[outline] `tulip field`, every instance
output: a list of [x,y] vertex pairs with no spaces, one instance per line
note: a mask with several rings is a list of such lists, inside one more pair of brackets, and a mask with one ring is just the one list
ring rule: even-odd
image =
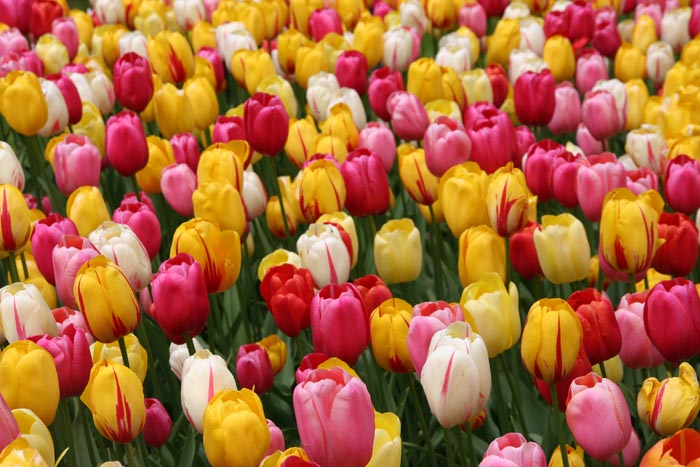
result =
[[0,466],[212,467],[645,467],[700,466],[700,234],[700,0],[0,0]]

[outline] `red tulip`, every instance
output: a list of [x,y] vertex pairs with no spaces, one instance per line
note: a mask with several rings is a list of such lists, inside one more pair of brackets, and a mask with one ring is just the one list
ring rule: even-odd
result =
[[386,300],[393,297],[391,290],[386,285],[378,276],[371,274],[353,280],[353,285],[355,285],[361,294],[369,312],[373,311],[377,307]]
[[554,115],[555,103],[555,90],[556,84],[554,78],[549,70],[545,70],[539,73],[530,71],[523,73],[516,81],[514,89],[514,96],[515,110],[520,122],[526,125],[536,125],[543,126],[548,124]]
[[507,97],[510,88],[510,84],[507,76],[502,66],[498,64],[491,64],[486,66],[484,70],[488,77],[491,85],[493,98],[493,105],[499,109]]
[[575,0],[567,6],[564,12],[565,22],[567,26],[567,36],[576,49],[582,49],[593,37],[595,26],[595,14],[590,3],[584,0]]
[[662,274],[668,274],[675,277],[689,275],[698,261],[698,231],[694,223],[687,215],[680,213],[670,213],[662,212],[659,218],[658,224],[659,238],[664,239],[664,243],[658,248],[652,261],[652,267]]
[[346,50],[339,55],[335,66],[335,74],[338,80],[339,86],[354,89],[360,96],[364,95],[368,88],[367,78],[368,68],[366,56],[361,52],[356,50]]
[[621,332],[613,310],[612,305],[608,298],[603,296],[596,289],[588,288],[573,293],[567,301],[576,312],[580,319],[583,331],[583,342],[587,356],[592,365],[598,364],[612,358],[620,352],[621,344]]
[[345,207],[352,216],[364,216],[384,213],[389,207],[391,195],[388,176],[384,169],[380,156],[368,149],[361,148],[351,152],[341,166],[340,171],[343,177],[347,192]]
[[310,326],[310,305],[314,295],[314,283],[313,278],[309,270],[302,268],[298,269],[293,264],[283,264],[269,268],[260,284],[260,292],[277,325],[281,331],[291,337],[296,337],[304,329]]
[[153,96],[154,92],[154,88],[150,65],[147,59],[134,52],[128,52],[120,57],[114,64],[113,77],[115,97],[118,102],[124,107],[138,113],[143,111],[147,107]]
[[32,251],[39,271],[50,284],[55,285],[56,281],[54,271],[52,259],[52,253],[55,246],[59,244],[65,234],[78,235],[77,227],[73,221],[63,217],[57,213],[51,213],[44,219],[38,220],[34,227],[31,238]]
[[539,224],[532,222],[528,222],[523,229],[513,234],[509,238],[511,255],[510,257],[511,263],[516,272],[525,279],[530,279],[542,274],[542,270],[538,258],[534,240],[534,231],[539,228]]
[[30,27],[32,36],[36,39],[45,34],[51,32],[51,26],[54,20],[64,16],[63,8],[57,0],[33,0],[31,7]]
[[617,15],[614,9],[609,6],[597,10],[595,14],[595,18],[593,40],[593,46],[601,53],[610,59],[614,59],[615,55],[621,44],[621,38],[617,26]]
[[131,177],[147,165],[149,152],[144,130],[141,120],[137,114],[129,110],[124,110],[115,115],[111,116],[107,122],[105,137],[105,152],[110,163],[122,176]]
[[282,150],[286,142],[289,130],[289,117],[279,97],[269,94],[257,92],[245,102],[244,111],[244,117],[245,133],[248,141],[254,150],[268,156],[274,156]]
[[518,146],[514,128],[506,113],[494,108],[494,111],[488,111],[486,116],[465,116],[465,127],[472,144],[471,160],[479,164],[480,168],[490,174],[494,172],[499,168],[516,159]]

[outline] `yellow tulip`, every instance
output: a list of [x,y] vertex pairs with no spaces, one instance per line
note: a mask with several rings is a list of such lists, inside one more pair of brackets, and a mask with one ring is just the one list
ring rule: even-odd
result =
[[547,215],[542,217],[541,227],[534,232],[534,240],[538,259],[545,277],[550,281],[557,284],[574,282],[586,278],[588,274],[591,254],[590,247],[583,224],[573,214],[565,213],[557,216]]
[[7,184],[0,184],[0,258],[7,257],[9,252],[21,251],[28,242],[31,234],[30,213],[23,195],[21,191],[13,185]]
[[47,427],[44,423],[32,410],[23,408],[12,409],[12,414],[16,421],[20,432],[20,438],[26,440],[30,447],[36,449],[47,464],[50,466],[55,464],[54,444],[50,433]]
[[617,51],[615,56],[614,65],[614,71],[615,77],[624,82],[634,79],[640,79],[644,78],[646,71],[646,61],[643,51],[629,43],[623,43]]
[[390,412],[383,413],[375,412],[375,433],[374,437],[372,457],[366,467],[398,467],[401,463],[401,453],[402,449],[401,438],[401,422],[398,416]]
[[185,37],[181,33],[164,30],[160,32],[152,38],[148,38],[148,56],[150,64],[155,73],[162,79],[164,83],[179,84],[191,77],[194,72],[194,56],[189,43]]
[[152,194],[161,193],[160,181],[163,169],[169,165],[175,163],[175,160],[172,146],[167,139],[160,138],[154,135],[147,136],[148,151],[149,153],[147,165],[135,174],[136,180],[140,188],[148,194]]
[[217,143],[210,146],[201,154],[197,169],[197,179],[200,186],[215,182],[222,184],[230,184],[238,191],[242,190],[243,180],[243,172],[246,158],[250,156],[250,147],[247,142],[241,142]]
[[333,162],[326,159],[320,159],[312,162],[302,170],[299,188],[299,203],[304,217],[308,223],[315,222],[322,214],[338,212],[343,209],[347,192],[343,178],[337,165]]
[[91,232],[104,222],[110,220],[109,212],[101,192],[98,187],[90,186],[84,186],[77,189],[69,196],[66,206],[67,217],[75,223],[80,235],[86,237]]
[[465,287],[470,284],[478,281],[488,272],[497,272],[505,282],[505,239],[501,237],[490,227],[486,225],[467,228],[459,237],[459,248],[458,269],[461,284]]
[[[135,334],[131,333],[123,337],[125,342],[129,363],[129,368],[138,376],[139,380],[143,383],[147,374],[148,366],[148,355],[145,349],[140,343]],[[107,360],[114,363],[120,364],[124,364],[118,340],[110,343],[95,342],[91,346],[92,364],[97,364],[103,360]]]
[[489,221],[486,203],[486,195],[489,184],[489,177],[475,162],[467,162],[448,169],[440,179],[439,190],[439,198],[442,202],[445,221],[455,237],[459,237],[467,228],[487,224]]
[[190,78],[186,81],[183,87],[186,96],[192,105],[194,123],[194,127],[201,130],[206,130],[210,125],[214,123],[219,113],[219,105],[215,90],[215,85],[212,85],[204,76]]
[[370,313],[370,331],[372,351],[376,361],[384,370],[392,372],[410,373],[414,371],[413,365],[408,352],[407,336],[413,309],[412,305],[404,300],[396,298],[389,298]]
[[186,132],[191,132],[195,127],[194,107],[197,103],[191,101],[185,91],[177,88],[169,82],[165,82],[161,88],[154,92],[154,102],[155,118],[162,136],[169,139],[176,134]]
[[0,80],[0,112],[13,130],[27,136],[35,135],[44,125],[48,117],[48,107],[38,78],[33,72],[19,71],[13,71]]
[[273,62],[270,56],[265,50],[261,49],[254,51],[242,49],[235,52],[231,61],[232,73],[239,85],[247,90],[249,94],[254,94],[259,84],[265,77],[272,76],[276,74]]
[[561,35],[555,35],[550,37],[545,41],[543,51],[543,58],[549,67],[553,75],[557,82],[569,80],[574,76],[575,66],[576,61],[573,47],[569,39]]
[[501,236],[506,237],[522,229],[528,221],[529,209],[529,192],[523,172],[519,169],[513,167],[511,162],[500,168],[491,176],[486,195],[486,205],[491,227]]
[[422,247],[420,233],[411,219],[406,218],[391,220],[384,224],[374,237],[374,260],[378,275],[388,284],[409,282],[414,280],[420,275],[422,264]]
[[192,194],[192,199],[195,217],[207,219],[218,224],[221,229],[226,230],[234,230],[243,238],[246,228],[246,216],[242,198],[238,190],[228,182],[222,183],[214,181],[199,186]]

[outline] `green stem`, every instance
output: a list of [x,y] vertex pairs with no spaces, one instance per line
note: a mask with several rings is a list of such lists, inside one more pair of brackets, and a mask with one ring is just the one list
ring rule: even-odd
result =
[[196,353],[196,349],[194,345],[192,337],[188,334],[185,334],[185,342],[190,356],[195,354]]
[[128,358],[128,354],[124,337],[120,337],[118,340],[123,360],[124,365],[130,368],[129,360]]
[[470,462],[473,467],[477,467],[479,463],[476,454],[474,446],[473,435],[471,427],[467,424],[465,429],[467,440],[466,446],[467,450],[467,455]]
[[603,378],[607,378],[607,372],[605,366],[605,362],[600,362],[598,365],[600,369],[601,375]]
[[417,391],[413,374],[408,375],[409,386],[416,411],[418,415],[421,428],[429,454],[432,467],[438,467],[437,459],[433,448],[429,430],[423,411]]
[[495,394],[495,399],[499,422],[499,427],[502,431],[498,434],[503,434],[512,431],[510,419],[506,410],[503,392],[499,375],[497,373],[492,375],[492,381]]
[[448,466],[452,467],[455,465],[454,456],[452,445],[450,438],[451,438],[450,433],[450,429],[444,427],[444,440],[447,457],[448,462]]
[[[97,461],[98,459],[95,452],[95,445],[92,444],[94,439],[89,427],[91,422],[85,421],[87,420],[82,420],[83,432],[84,437],[87,448],[88,454],[90,461],[90,465],[98,465]],[[78,417],[81,417],[83,413],[87,413],[84,411],[79,411]],[[99,435],[97,438],[101,438]]]
[[69,449],[66,455],[67,460],[69,465],[72,466],[76,465],[75,454],[75,449],[71,424],[71,412],[69,399],[62,399],[59,404],[58,414],[60,419],[60,423],[62,427],[63,435],[67,435],[67,442],[65,448]]
[[559,444],[563,467],[569,467],[568,454],[566,448],[566,443],[564,437],[563,424],[560,420],[560,413],[558,402],[558,398],[555,384],[550,384],[550,390],[552,405],[554,409],[555,417],[555,422]]
[[619,467],[625,467],[624,459],[624,455],[623,450],[620,450],[618,453],[618,459]]
[[135,195],[138,202],[142,202],[138,183],[134,174],[130,178],[131,185]]
[[15,257],[15,253],[10,250],[8,258],[6,262],[8,270],[9,270],[11,279],[13,283],[20,282],[19,274],[16,263]]
[[128,465],[128,467],[131,467],[136,466],[136,462],[134,456],[132,447],[130,443],[129,443],[124,446],[126,453]]
[[[253,333],[252,333],[250,320],[247,311],[247,306],[245,305],[246,301],[244,301],[243,292],[243,288],[239,281],[235,286],[239,303],[241,316],[243,323],[246,336],[247,342],[252,343],[253,341]],[[243,247],[244,251],[246,249],[245,244]]]
[[438,250],[439,252],[438,242],[440,242],[437,222],[432,205],[428,205],[431,219],[430,225],[431,233],[431,241],[435,278],[435,284],[437,296],[438,299],[445,299],[443,287],[441,265],[441,259]]
[[516,415],[520,424],[523,435],[527,438],[529,438],[529,434],[522,407],[522,402],[520,388],[518,384],[518,380],[514,378],[511,372],[516,373],[518,368],[516,358],[516,352],[511,351],[511,358],[512,366],[509,368],[508,362],[505,360],[505,356],[502,354],[495,358],[499,362],[503,372],[505,373],[507,381],[511,389],[513,395]]
[[21,262],[25,280],[29,278],[29,274],[28,269],[26,258],[24,251],[23,250],[20,254]]
[[[464,441],[464,437],[462,432],[462,428],[458,425],[453,429],[456,439],[457,437],[458,457],[460,460],[460,465],[463,465],[465,463],[471,464],[471,457],[467,454]],[[468,420],[465,424],[465,430],[470,431],[469,422]]]
[[40,147],[38,138],[40,137],[36,135],[32,137],[27,137],[32,147],[30,156],[30,160],[34,162],[33,164],[46,184],[46,190],[52,204],[53,209],[63,215],[65,214],[64,208],[59,201],[58,194],[53,190],[57,188],[47,173],[45,166],[45,160],[43,156],[43,152]]
[[636,284],[635,277],[634,273],[631,273],[629,277],[629,293],[632,294],[636,293]]

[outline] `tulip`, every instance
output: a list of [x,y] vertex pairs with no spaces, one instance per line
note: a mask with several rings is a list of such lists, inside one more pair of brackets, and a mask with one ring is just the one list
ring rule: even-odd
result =
[[360,133],[360,138],[359,147],[368,149],[372,152],[378,154],[382,163],[384,169],[388,174],[393,167],[396,156],[396,143],[392,132],[385,124],[378,122],[369,122]]
[[[42,420],[31,410],[26,408],[17,408],[11,411],[10,417],[12,421],[19,429],[19,436],[10,446],[9,450],[25,445],[39,454],[40,463],[37,461],[36,465],[55,465],[54,444],[49,430]],[[26,459],[32,456],[24,456],[25,458],[21,461],[30,462],[35,459]],[[3,460],[8,463],[8,458]]]
[[576,312],[580,320],[584,333],[583,344],[591,364],[595,365],[610,359],[620,352],[621,344],[621,333],[612,306],[608,298],[603,296],[595,289],[589,288],[572,293],[567,301]]
[[425,130],[424,141],[426,159],[426,163],[429,169],[435,176],[440,177],[450,168],[456,165],[468,161],[471,150],[471,141],[462,127],[459,123],[446,117],[440,117]]
[[534,239],[534,232],[540,229],[540,225],[534,222],[529,221],[524,228],[509,237],[511,255],[510,260],[513,267],[516,272],[525,279],[530,279],[542,273],[542,269],[540,264]]
[[397,90],[388,97],[386,105],[391,118],[392,128],[399,138],[406,140],[418,140],[422,138],[430,123],[424,106],[415,95],[405,91]]
[[564,283],[573,282],[584,279],[588,273],[591,252],[583,224],[571,214],[562,214],[558,216],[543,216],[541,228],[534,232],[534,239],[538,260],[547,279],[555,283]]
[[[439,199],[443,201],[444,216],[448,226],[454,235],[458,238],[467,228],[489,223],[485,200],[489,179],[486,173],[473,162],[468,162],[449,169],[440,179],[439,192]],[[456,203],[458,199],[462,201]]]
[[[567,424],[571,430],[575,440],[592,457],[597,460],[607,460],[622,450],[626,446],[631,435],[632,430],[630,414],[623,394],[619,387],[609,379],[602,378],[594,373],[574,379],[570,387],[567,400],[566,417]],[[606,414],[606,417],[592,419],[590,415],[592,410],[599,410],[601,414]]]
[[[170,143],[172,147],[175,160],[178,164],[187,164],[193,172],[196,172],[200,157],[200,150],[196,139],[192,133],[182,133],[174,135],[170,140]],[[220,118],[228,118],[223,116]]]
[[615,315],[619,325],[622,337],[622,343],[619,355],[625,365],[631,368],[651,368],[664,363],[664,358],[649,338],[646,332],[644,322],[644,309],[648,292],[644,293],[630,294],[623,296]]
[[274,375],[279,374],[285,366],[287,357],[287,347],[284,341],[283,342],[277,334],[271,334],[256,343],[258,344],[268,355],[272,370]]
[[517,142],[513,125],[506,113],[489,106],[485,109],[486,114],[468,123],[465,117],[465,125],[468,135],[472,142],[471,160],[479,164],[481,168],[490,174],[494,172],[499,168],[504,166],[510,161],[514,161],[517,156]]
[[655,377],[647,378],[644,382],[637,398],[637,408],[640,418],[656,433],[661,436],[667,436],[685,428],[697,417],[700,406],[699,387],[696,372],[690,364],[684,362],[680,364],[678,377],[669,377],[660,382]]
[[172,426],[172,419],[163,405],[158,399],[152,398],[145,398],[146,413],[143,431],[144,440],[148,446],[159,448],[166,443],[171,434]]
[[182,216],[193,216],[193,210],[192,195],[194,192],[197,184],[196,175],[188,165],[183,163],[172,164],[164,168],[161,177],[160,187],[166,200],[173,210]]
[[[38,78],[34,73],[19,71],[13,71],[3,78],[0,88],[0,111],[12,129],[24,135],[29,136],[36,134],[44,125],[48,117],[48,106]],[[27,109],[18,113],[15,109]]]
[[[50,353],[40,346],[28,340],[22,340],[13,343],[6,347],[0,354],[0,395],[11,409],[22,408],[28,409],[35,413],[45,425],[49,425],[53,422],[58,406],[60,393],[59,388],[59,381],[55,363]],[[41,378],[33,377],[41,374]]]
[[542,299],[535,302],[528,313],[521,340],[521,354],[524,365],[530,374],[550,384],[565,378],[574,366],[583,338],[582,328],[579,318],[569,304],[561,299]]
[[663,175],[663,168],[665,164],[665,159],[668,148],[664,135],[660,128],[652,125],[644,124],[641,128],[630,131],[627,135],[626,140],[625,149],[629,155],[638,167],[648,168],[658,176]]
[[[245,130],[243,118],[238,116],[233,116],[229,117],[225,116],[218,116],[215,123],[211,134],[213,143],[226,143],[233,140],[245,140]],[[196,140],[193,136],[192,140],[196,143]],[[192,168],[196,171],[196,166]]]
[[404,187],[413,200],[420,204],[428,205],[432,205],[438,198],[439,179],[428,170],[423,148],[415,148],[409,144],[405,143],[397,147],[399,176]]
[[274,375],[269,356],[265,349],[257,343],[253,343],[240,346],[237,353],[236,362],[236,375],[240,386],[254,391],[258,394],[263,394],[267,392],[272,388],[274,380]]
[[661,273],[676,276],[686,276],[692,271],[698,261],[698,231],[691,219],[683,213],[675,213],[671,214],[662,212],[658,220],[659,238],[665,241],[658,249],[652,261],[652,267]]
[[88,238],[97,249],[111,261],[121,265],[121,269],[135,292],[141,290],[149,284],[151,279],[151,268],[150,259],[143,245],[135,234],[128,226],[107,221],[91,232]]
[[36,255],[35,258],[37,266],[42,275],[52,284],[56,283],[52,260],[52,253],[54,248],[61,240],[64,234],[78,235],[77,229],[75,225],[70,219],[66,219],[55,213],[52,213],[46,218],[35,223],[31,238],[32,252]]
[[590,50],[586,49],[578,58],[576,64],[576,71],[575,78],[576,88],[582,93],[588,93],[599,80],[608,79],[607,66],[602,55],[598,52],[594,50]]
[[428,354],[431,339],[436,332],[446,328],[450,324],[457,321],[464,321],[464,315],[461,307],[457,304],[451,305],[443,301],[436,302],[427,302],[416,305],[413,309],[413,317],[409,325],[409,331],[407,337],[408,349],[411,360],[417,373],[421,374],[422,369]]
[[133,52],[130,52],[121,56],[114,64],[113,78],[115,95],[118,102],[123,106],[135,112],[139,113],[143,111],[153,97],[154,90],[153,81],[150,68],[147,59]]
[[230,230],[220,230],[216,224],[205,219],[195,218],[180,225],[175,231],[170,251],[171,258],[180,253],[190,253],[202,266],[208,293],[215,293],[229,289],[236,281],[240,272],[241,262],[241,255],[240,238],[237,232]]
[[247,389],[238,390],[232,389],[226,389],[217,393],[211,400],[204,411],[203,424],[203,440],[205,453],[209,462],[215,467],[230,466],[249,466],[258,465],[267,450],[270,443],[270,434],[266,421],[261,401],[255,393]]
[[368,65],[366,56],[362,52],[355,50],[349,50],[341,53],[336,63],[335,72],[338,82],[340,86],[354,89],[359,95],[364,95],[367,90],[367,75]]
[[372,109],[378,117],[385,121],[390,121],[391,115],[387,107],[387,102],[390,95],[395,91],[399,91],[404,89],[404,83],[400,73],[392,70],[386,66],[373,71],[370,77],[369,82],[368,95],[370,104]]
[[578,93],[571,83],[565,81],[556,86],[555,92],[555,108],[552,118],[548,124],[548,128],[555,134],[564,133],[571,133],[575,132],[581,120],[581,101]]
[[443,427],[448,428],[464,423],[481,412],[486,406],[491,392],[491,374],[486,346],[482,338],[472,330],[466,322],[455,322],[443,330],[435,333],[431,340],[426,361],[422,369],[420,378],[431,412]]
[[507,290],[497,273],[488,273],[479,282],[473,283],[465,288],[460,299],[460,304],[465,313],[466,322],[473,323],[475,331],[480,332],[488,351],[490,359],[512,347],[519,340],[521,327],[518,306],[518,292],[516,286],[511,282]]
[[[340,369],[336,368],[328,370],[313,370],[305,381],[295,387],[293,397],[294,409],[302,445],[311,460],[327,467],[347,466],[352,467],[364,467],[372,457],[375,424],[374,413],[368,390],[363,382]],[[320,439],[319,432],[324,434]]]
[[691,465],[700,458],[700,453],[694,448],[700,440],[700,432],[688,428],[676,432],[673,436],[659,440],[646,452],[640,463],[640,467],[651,467],[660,465],[665,462],[681,465]]
[[685,155],[680,155],[670,160],[666,166],[664,177],[664,191],[665,197],[671,207],[675,210],[689,215],[695,212],[700,206],[700,191],[696,182],[700,179],[700,161],[691,158]]
[[69,117],[68,110],[64,97],[57,85],[54,81],[43,79],[40,79],[41,87],[43,93],[48,107],[48,116],[43,126],[38,132],[39,136],[47,137],[53,134],[61,131],[67,126]]
[[[565,447],[569,467],[585,467],[584,452],[581,446],[573,447],[567,444]],[[562,459],[560,446],[556,446],[551,456],[548,466],[551,467],[563,467],[563,459]]]
[[[392,220],[384,224],[374,237],[374,260],[379,276],[387,283],[400,283],[414,281],[420,275],[422,260],[422,249],[419,232],[410,219],[406,219]],[[410,250],[412,254],[405,254]]]
[[0,187],[0,198],[3,202],[0,206],[0,257],[6,257],[8,252],[12,252],[21,251],[30,238],[31,230],[28,207],[20,190],[13,185],[3,184]]
[[243,169],[249,164],[251,153],[249,144],[245,141],[233,141],[228,143],[217,143],[210,146],[202,153],[197,168],[197,180],[200,185],[204,185],[211,182],[231,183],[239,192],[243,183]]
[[299,202],[304,218],[310,223],[314,222],[323,214],[336,212],[342,210],[346,199],[346,188],[342,174],[336,163],[327,159],[316,159],[307,164],[302,171],[299,186]]
[[19,340],[23,340],[31,336],[47,334],[53,336],[59,335],[57,326],[49,307],[36,286],[30,284],[14,283],[0,289],[0,323],[7,341],[11,343]]
[[54,82],[61,93],[68,112],[68,123],[73,125],[79,122],[82,117],[82,104],[78,89],[69,77],[65,73],[48,75],[46,79]]
[[[511,51],[519,47],[521,40],[519,21],[512,19],[508,19],[504,18],[497,23],[492,35],[489,39],[489,43],[487,48],[486,65],[497,64],[502,66],[506,66],[510,57]],[[482,4],[487,11],[487,16],[489,16],[487,7]]]
[[137,326],[140,320],[140,311],[138,303],[126,277],[116,264],[112,263],[105,257],[100,255],[86,261],[80,268],[76,275],[73,287],[73,293],[84,316],[91,333],[98,341],[107,343],[112,342],[132,332]]
[[624,126],[625,120],[620,121],[618,112],[617,112],[613,95],[607,91],[600,90],[586,93],[582,107],[582,112],[583,120],[591,134],[598,140],[606,140],[621,130]]
[[[362,352],[370,341],[369,315],[361,295],[355,286],[349,283],[338,285],[330,284],[322,288],[314,297],[310,306],[310,314],[314,351],[324,353],[332,357],[337,357],[352,365],[356,362]],[[344,328],[340,327],[342,321]]]
[[664,357],[671,362],[679,362],[690,358],[698,353],[698,345],[700,345],[700,298],[694,284],[683,277],[671,280],[665,280],[653,287],[646,301],[644,309],[644,323],[648,336]]
[[122,175],[126,177],[132,176],[145,167],[148,161],[149,152],[145,134],[140,118],[133,112],[126,110],[111,117],[107,123],[105,144],[107,157],[113,167]]
[[64,304],[72,308],[78,307],[73,291],[73,287],[76,276],[82,265],[87,261],[99,255],[99,251],[86,238],[82,238],[76,235],[68,234],[61,238],[52,251],[52,262],[58,296]]
[[303,268],[299,269],[291,264],[284,264],[271,267],[265,274],[260,287],[260,292],[278,327],[286,334],[292,337],[296,337],[304,329],[310,326],[310,314],[309,307],[314,294],[314,287],[313,278],[309,270]]
[[[497,272],[505,281],[505,242],[490,226],[483,225],[466,229],[459,238],[459,249],[458,268],[460,281],[464,287],[474,282],[478,282],[486,272]],[[487,261],[483,255],[484,251],[488,252]]]
[[527,222],[528,214],[528,191],[524,175],[519,169],[514,169],[511,163],[498,169],[491,177],[486,195],[486,202],[489,219],[492,228],[497,231],[499,235],[506,237],[524,227]]
[[577,172],[576,191],[580,204],[585,216],[592,221],[599,221],[605,196],[614,189],[626,186],[626,178],[624,166],[618,161],[614,154],[610,153],[604,153],[600,155],[589,156],[588,161],[592,164],[589,166],[581,166]]
[[[148,355],[145,349],[134,334],[128,334],[123,338],[126,348],[129,367],[138,377],[143,384],[148,370]],[[103,360],[125,365],[119,343],[115,341],[110,343],[95,342],[91,344],[90,348],[93,364],[96,364]]]
[[383,213],[389,208],[390,190],[388,178],[379,155],[367,149],[357,149],[349,154],[340,169],[348,194],[346,201],[346,207],[352,216],[363,216]]
[[373,355],[378,364],[387,371],[409,373],[413,371],[413,366],[408,351],[407,336],[412,315],[412,306],[406,301],[394,298],[390,298],[375,308],[370,314],[370,331]]
[[0,141],[0,184],[7,184],[15,186],[21,191],[24,189],[25,181],[25,175],[20,162],[11,146],[7,143],[3,141]]
[[148,206],[140,202],[123,204],[113,212],[112,220],[120,224],[128,226],[136,235],[145,248],[150,259],[153,259],[159,252],[162,238],[160,234],[161,229],[160,224],[156,215]]
[[[268,156],[274,156],[282,150],[287,139],[289,128],[289,117],[278,97],[263,93],[256,93],[245,103],[244,117],[246,136],[253,149]],[[275,129],[274,133],[275,137],[271,138],[269,133],[270,129]]]
[[641,168],[637,170],[627,171],[626,178],[626,185],[636,196],[646,191],[653,190],[658,191],[659,185],[658,177],[649,169],[645,168]]
[[80,395],[89,381],[90,371],[92,367],[92,360],[89,347],[89,333],[73,325],[66,325],[59,336],[53,337],[46,335],[40,337],[34,341],[49,352],[53,357],[58,376],[61,399]]
[[316,223],[310,225],[306,233],[297,240],[297,245],[302,267],[309,269],[317,286],[322,287],[328,284],[336,284],[345,282],[348,278],[352,259],[352,248],[350,240],[342,228],[333,225]]
[[102,159],[98,149],[87,137],[69,134],[55,146],[53,167],[55,172],[57,186],[63,195],[68,196],[80,186],[99,186]]
[[[336,137],[343,142],[345,147],[349,150],[356,149],[359,143],[359,131],[366,123],[366,117],[362,108],[359,97],[354,90],[345,90],[341,89],[333,94],[329,101],[326,113],[327,119],[320,124],[321,134]],[[322,152],[321,139],[317,144],[316,151]],[[354,97],[346,99],[346,97],[353,95]],[[342,162],[344,158],[336,158]]]
[[194,111],[193,106],[195,105],[186,94],[184,90],[179,89],[169,83],[166,83],[155,91],[153,103],[155,112],[155,119],[163,137],[170,138],[176,134],[193,131],[195,127]]
[[658,247],[658,234],[657,221],[663,206],[663,201],[657,192],[649,191],[635,197],[627,188],[620,188],[610,192],[606,197],[604,202],[600,225],[600,242],[599,253],[603,264],[607,266],[622,280],[630,274],[637,274],[645,272],[648,268]]
[[580,148],[584,156],[585,155],[593,155],[603,152],[603,146],[602,142],[594,138],[585,124],[582,121],[577,128],[576,139],[577,144]]
[[497,438],[492,441],[485,452],[482,460],[479,465],[482,467],[495,467],[509,461],[517,465],[530,465],[533,467],[546,467],[546,459],[543,449],[536,443],[527,441],[525,437],[519,433],[512,432]]
[[392,293],[385,283],[378,276],[370,274],[356,279],[353,283],[359,290],[364,300],[368,310],[373,310],[385,301],[392,297]]
[[555,80],[551,73],[547,70],[540,73],[528,72],[520,76],[515,83],[514,91],[515,107],[518,118],[523,124],[530,125],[544,125],[548,124],[554,114],[555,104]]
[[148,57],[152,68],[157,75],[166,83],[179,84],[191,77],[194,71],[194,57],[191,49],[185,37],[181,34],[177,32],[161,31],[148,41]]

